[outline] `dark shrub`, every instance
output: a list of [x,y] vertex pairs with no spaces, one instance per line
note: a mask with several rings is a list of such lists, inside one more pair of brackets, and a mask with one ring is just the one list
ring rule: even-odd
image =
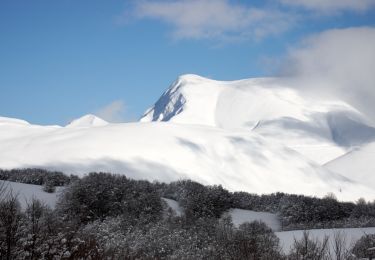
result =
[[374,251],[370,251],[367,249],[374,248],[375,246],[375,234],[369,234],[371,235],[365,234],[367,235],[362,236],[356,243],[352,251],[355,256],[359,258],[366,258],[370,256],[375,257],[375,253]]
[[154,188],[149,182],[129,180],[124,176],[104,173],[90,173],[89,175],[77,181],[64,190],[63,195],[58,204],[59,211],[67,218],[78,218],[79,221],[85,223],[98,219],[102,220],[109,216],[114,216],[123,215],[134,221],[139,220],[152,221],[156,219],[160,216],[162,209],[162,203],[159,195]]

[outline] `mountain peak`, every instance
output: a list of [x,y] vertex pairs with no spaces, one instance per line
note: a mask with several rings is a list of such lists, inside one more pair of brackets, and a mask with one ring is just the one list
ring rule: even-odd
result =
[[70,128],[77,127],[88,127],[103,126],[108,125],[108,122],[92,114],[88,114],[81,117],[70,122],[66,127]]
[[213,126],[227,128],[235,128],[244,127],[251,128],[260,121],[271,120],[282,118],[293,118],[298,120],[307,121],[311,120],[311,115],[329,112],[333,110],[349,110],[354,113],[354,109],[343,102],[335,100],[328,101],[318,100],[301,93],[289,86],[280,79],[274,78],[260,78],[246,79],[234,81],[218,81],[191,74],[180,75],[163,94],[155,104],[155,105],[146,111],[141,121],[172,121],[177,123],[196,124]]
[[211,81],[211,79],[195,74],[183,74],[179,76],[178,76],[177,80],[186,81]]

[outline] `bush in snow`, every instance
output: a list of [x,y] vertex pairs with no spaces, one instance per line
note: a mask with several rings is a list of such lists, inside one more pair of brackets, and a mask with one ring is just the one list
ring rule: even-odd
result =
[[234,242],[235,240],[236,249],[235,251],[237,256],[236,259],[281,259],[281,250],[279,246],[279,240],[272,230],[262,222],[256,221],[254,222],[241,224],[238,229],[235,233]]
[[322,241],[312,239],[307,231],[305,231],[301,240],[295,240],[293,246],[289,255],[288,259],[293,260],[309,259],[320,260],[331,260],[329,249],[329,238],[325,237]]
[[231,194],[221,186],[205,186],[196,182],[189,180],[185,180],[183,181],[179,181],[171,184],[171,188],[174,189],[174,192],[168,191],[170,193],[175,194],[174,199],[177,199],[184,210],[187,220],[193,222],[197,219],[202,218],[218,218],[233,205],[232,201]]
[[43,185],[43,191],[48,192],[46,193],[51,193],[55,192],[56,188],[51,181],[46,181]]
[[69,218],[77,218],[80,222],[85,223],[99,219],[103,221],[106,217],[113,216],[124,215],[130,220],[135,221],[146,222],[154,221],[161,217],[162,205],[160,196],[149,182],[129,180],[124,176],[101,173],[90,173],[89,175],[77,181],[64,190],[64,192],[58,204],[59,210],[64,217]]
[[257,221],[249,223],[244,223],[237,228],[234,228],[229,215],[226,215],[218,221],[216,225],[215,248],[215,254],[213,259],[270,259],[283,259],[284,257],[281,252],[281,248],[279,246],[279,240],[272,230],[262,222]]

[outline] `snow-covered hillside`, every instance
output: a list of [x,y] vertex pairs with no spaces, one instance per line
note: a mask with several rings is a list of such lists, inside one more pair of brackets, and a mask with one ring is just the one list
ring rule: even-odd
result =
[[344,154],[349,147],[365,143],[375,138],[375,129],[367,125],[365,119],[357,110],[341,101],[333,100],[320,101],[313,97],[309,97],[287,86],[288,82],[278,78],[260,78],[228,82],[216,81],[193,75],[185,75],[178,78],[154,105],[146,112],[141,121],[145,122],[154,121],[167,121],[176,123],[206,125],[229,129],[243,128],[260,134],[273,142],[278,142],[291,148],[319,163],[324,163]]
[[28,204],[34,198],[39,200],[50,207],[54,208],[58,199],[58,197],[63,189],[63,187],[56,187],[56,191],[53,193],[48,193],[43,191],[43,187],[39,185],[35,185],[6,181],[0,181],[0,185],[4,185],[6,193],[13,193],[11,194],[16,195],[19,201],[22,209],[26,209]]
[[282,192],[322,196],[332,191],[339,199],[355,200],[362,196],[372,200],[375,196],[375,186],[348,173],[344,178],[339,171],[334,173],[321,165],[347,153],[353,145],[363,145],[374,139],[375,131],[358,111],[341,101],[320,101],[302,94],[286,86],[284,81],[279,79],[253,79],[229,82],[214,81],[193,75],[186,75],[178,78],[141,120],[142,122],[118,124],[111,124],[93,115],[82,116],[65,127],[33,125],[21,120],[5,118],[0,118],[0,168],[37,167],[66,171],[68,173],[83,174],[93,171],[107,171],[126,174],[131,178],[166,181],[171,181],[187,178],[206,184],[221,184],[229,190],[240,190],[259,193]]
[[334,192],[339,197],[345,199],[358,199],[365,190],[369,198],[375,197],[375,191],[326,170],[292,150],[277,144],[270,143],[258,134],[240,130],[235,131],[205,126],[184,125],[154,122],[146,123],[111,124],[99,127],[69,128],[46,128],[38,136],[32,126],[25,126],[19,138],[12,136],[11,141],[3,133],[0,137],[0,167],[5,168],[28,167],[41,167],[66,171],[81,174],[93,171],[108,171],[116,173],[123,173],[132,178],[167,181],[172,181],[184,178],[190,178],[205,184],[221,184],[231,190],[241,190],[260,193],[267,193],[279,191],[323,196],[329,192]]

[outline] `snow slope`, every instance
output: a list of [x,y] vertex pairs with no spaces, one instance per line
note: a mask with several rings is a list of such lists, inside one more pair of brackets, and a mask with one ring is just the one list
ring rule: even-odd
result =
[[204,184],[221,184],[230,190],[240,190],[260,193],[283,192],[322,196],[330,192],[335,193],[339,199],[355,200],[364,195],[368,198],[375,198],[375,190],[328,171],[289,148],[269,142],[256,133],[240,130],[230,130],[208,126],[186,125],[158,122],[145,123],[109,124],[105,126],[70,128],[59,128],[47,127],[36,132],[33,126],[24,126],[18,137],[13,135],[13,128],[1,127],[0,142],[0,168],[37,167],[62,170],[68,173],[83,174],[93,171],[106,171],[125,174],[131,178],[166,181],[173,181],[185,178],[189,178]]
[[7,192],[11,192],[16,195],[17,195],[22,209],[27,209],[27,203],[31,201],[34,198],[38,199],[43,202],[50,207],[54,208],[58,199],[58,197],[64,187],[56,187],[56,191],[53,193],[47,193],[42,190],[42,186],[38,185],[27,184],[14,182],[4,181],[0,181],[0,185],[4,183]]
[[229,212],[228,212],[232,219],[233,224],[237,227],[242,224],[246,222],[261,221],[263,222],[274,231],[278,231],[281,230],[281,225],[279,220],[276,214],[274,214],[266,212],[256,212],[256,211],[240,209],[234,208],[235,209],[230,209]]
[[349,176],[353,179],[362,182],[366,183],[370,186],[375,187],[375,161],[374,163],[375,155],[375,142],[373,142],[368,144],[361,147],[356,148],[344,155],[326,164],[326,168],[339,173],[345,176]]
[[364,117],[352,107],[340,101],[334,100],[323,101],[298,92],[288,86],[288,82],[277,78],[261,78],[236,81],[216,81],[193,75],[185,75],[178,78],[153,106],[142,117],[141,122],[160,121],[167,121],[176,123],[206,125],[229,129],[245,128],[249,131],[257,132],[272,142],[278,142],[295,150],[315,161],[322,164],[344,154],[351,146],[365,143],[375,138],[375,128],[368,126]]

